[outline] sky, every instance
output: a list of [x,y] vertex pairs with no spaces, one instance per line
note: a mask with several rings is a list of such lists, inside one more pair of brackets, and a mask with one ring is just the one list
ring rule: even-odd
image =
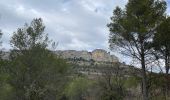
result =
[[15,31],[26,23],[30,23],[33,18],[42,18],[44,23],[46,27],[46,31],[49,35],[49,38],[56,42],[58,42],[58,46],[57,49],[66,50],[66,49],[81,50],[92,50],[98,48],[108,50],[108,33],[109,35],[108,28],[105,26],[109,23],[112,13],[113,9],[117,6],[121,6],[122,7],[126,4],[127,0],[0,0],[0,28],[4,34],[3,39],[3,47],[7,49],[10,49],[9,40],[13,33]]
[[[0,0],[0,28],[4,34],[2,38],[3,42],[3,48],[7,49],[8,50],[11,48],[9,42],[10,38],[15,31],[19,28],[24,27],[22,26],[26,23],[30,23],[31,22],[33,18],[42,18],[46,27],[45,31],[49,34],[49,38],[58,43],[57,49],[62,50],[86,50],[91,51],[98,48],[99,49],[104,49],[108,51],[109,51],[109,43],[108,45],[109,32],[108,28],[105,26],[110,22],[110,18],[112,15],[113,9],[117,6],[119,6],[123,8],[126,4],[128,0]],[[170,0],[167,0],[168,4],[168,8],[167,12],[170,12],[169,3],[170,5]]]

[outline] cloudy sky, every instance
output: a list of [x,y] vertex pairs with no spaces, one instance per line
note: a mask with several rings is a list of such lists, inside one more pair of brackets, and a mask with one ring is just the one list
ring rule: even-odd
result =
[[25,22],[30,23],[33,18],[37,18],[41,17],[43,20],[46,26],[46,31],[49,35],[50,38],[59,43],[58,47],[56,48],[61,49],[65,49],[88,50],[92,50],[96,48],[100,48],[108,50],[108,42],[107,44],[108,36],[108,30],[106,26],[107,23],[109,23],[109,18],[112,14],[112,10],[117,6],[121,6],[122,7],[126,4],[126,0],[0,0],[0,28],[4,32],[3,41],[3,45],[6,49],[10,49],[9,40],[14,31],[18,28],[23,26]]
[[[33,18],[39,18],[39,17],[43,18],[43,20],[46,26],[46,32],[49,33],[49,37],[54,40],[54,41],[59,43],[57,49],[66,50],[64,49],[84,50],[88,50],[90,51],[97,48],[101,48],[107,50],[109,50],[108,43],[108,36],[109,32],[107,27],[106,26],[108,22],[109,24],[110,19],[109,19],[112,14],[113,9],[117,6],[124,7],[127,2],[127,0],[0,0],[0,28],[3,32],[4,33],[3,40],[3,47],[7,49],[7,50],[10,49],[9,40],[13,33],[17,28],[21,27],[26,23],[30,23]],[[170,3],[170,0],[167,0],[168,4]],[[168,8],[168,12],[170,12],[169,6]]]

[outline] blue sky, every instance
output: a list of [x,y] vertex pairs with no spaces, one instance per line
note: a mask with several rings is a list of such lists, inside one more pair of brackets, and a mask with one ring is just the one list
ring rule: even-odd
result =
[[[117,6],[124,7],[127,2],[127,0],[0,0],[0,28],[4,34],[2,40],[3,38],[3,47],[7,49],[10,49],[9,41],[14,31],[18,28],[23,26],[25,22],[30,23],[33,18],[39,18],[39,17],[43,18],[44,22],[46,26],[46,31],[49,35],[50,38],[59,43],[57,49],[64,50],[68,49],[79,50],[88,50],[90,51],[99,48],[109,51],[108,41],[108,37],[109,33],[108,29],[106,26],[110,21],[110,16],[112,16],[112,12],[115,7]],[[167,11],[169,14],[170,10],[170,0],[167,0],[168,4],[168,9]]]
[[168,6],[167,11],[170,16],[170,0],[166,0],[167,2],[167,8]]

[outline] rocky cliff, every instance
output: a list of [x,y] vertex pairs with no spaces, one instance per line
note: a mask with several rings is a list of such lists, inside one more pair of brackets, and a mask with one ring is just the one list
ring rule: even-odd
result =
[[[112,55],[110,55],[110,53],[102,49],[96,49],[91,52],[85,51],[84,49],[84,51],[68,50],[58,50],[54,52],[55,54],[65,59],[77,59],[85,61],[89,61],[102,62],[119,62],[118,58],[116,56]],[[4,59],[8,59],[9,57],[10,52],[3,52],[3,54],[2,58]]]
[[61,50],[55,51],[55,55],[56,54],[59,56],[63,57],[65,59],[80,59],[88,61],[92,61],[91,60],[98,62],[117,62],[119,61],[117,57],[113,55],[110,55],[110,53],[102,49],[96,49],[91,52],[85,51],[67,50]]

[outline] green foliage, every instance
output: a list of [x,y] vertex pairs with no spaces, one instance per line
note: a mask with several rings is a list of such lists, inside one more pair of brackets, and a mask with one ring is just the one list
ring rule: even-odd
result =
[[168,96],[169,92],[169,86],[168,86],[170,83],[168,80],[168,76],[170,68],[170,17],[167,17],[167,19],[166,17],[164,21],[163,19],[163,22],[158,26],[156,34],[154,35],[153,44],[154,50],[156,51],[155,54],[156,58],[159,59],[163,59],[164,61],[165,66],[164,67],[166,75],[165,77],[166,81],[165,80],[166,87],[165,85],[166,96]]
[[14,88],[13,91],[14,95],[13,99],[20,100],[54,100],[59,99],[61,95],[61,91],[62,91],[67,79],[66,76],[68,68],[66,63],[64,59],[59,58],[51,51],[47,49],[47,47],[50,42],[48,39],[47,34],[44,33],[44,29],[45,27],[43,24],[41,19],[35,19],[31,22],[30,26],[26,25],[24,28],[19,28],[17,32],[15,33],[11,39],[11,43],[14,48],[11,52],[10,56],[10,60],[11,62],[9,67],[10,81],[9,80],[10,85]]
[[112,76],[110,79],[106,78],[109,80],[101,79],[100,78],[99,85],[98,83],[100,89],[98,90],[101,92],[100,96],[101,100],[122,100],[124,99],[126,90],[125,90],[123,78],[122,80],[121,77],[116,77]]
[[6,83],[1,83],[0,90],[1,88],[0,95],[0,99],[3,100],[11,100],[12,99],[12,95],[11,95],[13,91],[13,90],[12,86]]
[[98,84],[100,93],[99,94],[101,95],[99,95],[101,99],[102,100],[123,100],[126,94],[126,90],[124,86],[125,78],[123,74],[121,73],[122,69],[120,66],[120,63],[115,63],[114,65],[107,69],[103,70],[102,74],[98,81]]
[[[155,30],[155,25],[158,23],[164,18],[163,15],[166,9],[166,4],[164,1],[146,0],[130,0],[126,6],[126,7],[125,11],[118,7],[115,9],[113,13],[113,17],[111,17],[111,21],[112,21],[108,26],[110,30],[110,38],[109,40],[110,46],[112,49],[115,45],[122,48],[130,50],[130,54],[138,53],[142,52],[140,50],[141,44],[142,43],[145,49],[146,48],[147,48],[149,40],[148,42],[147,40],[151,39],[152,35]],[[139,51],[132,51],[131,48],[126,48],[131,46],[135,49],[134,50],[138,49]]]
[[157,50],[162,49],[165,47],[169,50],[167,51],[170,51],[170,17],[167,18],[161,23],[157,29],[157,31],[154,37],[154,40],[156,49],[159,49]]
[[[11,97],[12,88],[8,83],[9,77],[10,77],[8,73],[7,72],[7,67],[6,67],[8,63],[8,61],[2,59],[3,54],[2,49],[1,47],[0,49],[0,99],[3,100],[9,100],[13,99],[8,97],[10,96]],[[0,29],[0,48],[2,43],[1,39],[3,34],[2,33]]]
[[170,17],[167,18],[161,23],[157,29],[157,32],[154,36],[153,46],[156,52],[157,59],[160,58],[160,59],[164,59],[165,61],[165,67],[166,73],[169,73],[170,65]]
[[125,83],[124,81],[124,86],[127,88],[134,88],[132,87],[136,88],[140,83],[141,82],[141,78],[132,76],[133,77],[128,77],[125,81],[124,79]]
[[19,50],[27,50],[37,46],[41,46],[40,47],[45,49],[49,44],[50,42],[48,38],[48,34],[47,34],[44,32],[45,28],[45,27],[43,23],[41,18],[37,19],[34,19],[31,23],[30,25],[26,24],[25,25],[23,28],[18,28],[17,32],[14,32],[10,42],[11,44],[14,48],[14,49]]
[[70,99],[68,100],[84,100],[87,96],[88,98],[89,92],[88,91],[91,87],[93,85],[93,81],[88,79],[84,77],[79,77],[75,78],[70,82],[65,90],[65,92],[66,96]]
[[1,89],[0,94],[0,99],[3,100],[9,100],[13,99],[9,97],[12,97],[11,93],[12,95],[12,89],[13,89],[9,83],[8,82],[10,78],[10,77],[7,70],[9,69],[7,69],[8,61],[2,60],[1,58],[0,63],[0,91]]

